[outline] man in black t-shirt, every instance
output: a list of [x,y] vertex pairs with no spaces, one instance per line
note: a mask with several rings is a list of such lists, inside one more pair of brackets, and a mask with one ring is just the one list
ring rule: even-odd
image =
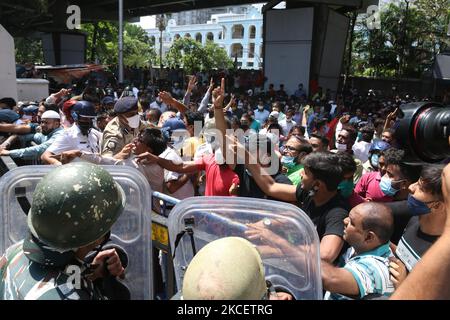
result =
[[398,259],[392,259],[390,266],[391,277],[396,288],[401,284],[408,274],[425,253],[440,236],[443,233],[446,220],[446,214],[442,190],[442,177],[443,165],[430,165],[423,168],[420,178],[417,182],[410,185],[409,188],[410,193],[407,202],[409,212],[412,217],[407,225],[401,238],[396,248],[395,253]]
[[[301,173],[302,180],[298,187],[278,183],[270,176],[265,173],[263,168],[257,164],[248,164],[247,167],[258,185],[264,193],[276,199],[288,202],[292,202],[296,201],[298,205],[311,219],[315,225],[321,242],[320,247],[320,258],[331,263],[337,258],[342,249],[344,244],[343,238],[344,225],[343,221],[348,215],[348,205],[346,201],[340,194],[337,189],[338,185],[342,180],[343,174],[341,166],[339,162],[339,155],[328,152],[318,152],[310,154],[303,159],[304,169]],[[254,156],[247,152],[247,155],[251,158]]]

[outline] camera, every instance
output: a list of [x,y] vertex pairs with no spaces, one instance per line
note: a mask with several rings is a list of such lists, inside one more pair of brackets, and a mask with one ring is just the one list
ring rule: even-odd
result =
[[407,153],[406,161],[414,163],[435,163],[440,162],[450,157],[450,148],[449,144],[450,128],[450,106],[444,106],[440,104],[431,102],[415,102],[406,104],[400,106],[398,117],[399,121],[397,125],[395,136],[397,141],[400,145]]

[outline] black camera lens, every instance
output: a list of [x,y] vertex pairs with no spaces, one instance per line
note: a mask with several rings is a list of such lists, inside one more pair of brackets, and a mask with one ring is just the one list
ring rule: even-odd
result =
[[450,148],[449,144],[450,128],[450,107],[445,107],[441,104],[426,102],[416,102],[402,105],[398,117],[401,119],[396,130],[396,138],[398,142],[407,152],[409,161],[416,162],[424,161],[425,162],[440,162],[450,157]]

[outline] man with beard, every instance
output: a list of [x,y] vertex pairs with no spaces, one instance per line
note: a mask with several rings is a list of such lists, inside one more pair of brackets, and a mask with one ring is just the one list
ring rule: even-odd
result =
[[74,125],[57,138],[41,156],[42,161],[47,164],[61,164],[60,158],[60,154],[65,151],[74,150],[82,150],[94,153],[98,153],[100,150],[100,145],[102,134],[94,126],[93,121],[96,116],[95,107],[91,102],[82,100],[77,102],[72,108],[71,113],[72,117],[75,121]]
[[58,137],[62,135],[63,130],[60,126],[60,115],[54,111],[50,110],[42,113],[40,124],[41,132],[36,132],[35,127],[26,125],[23,126],[23,130],[26,130],[25,134],[18,136],[21,142],[25,145],[34,142],[36,145],[23,148],[20,149],[8,150],[0,148],[0,155],[5,156],[9,156],[14,159],[18,159],[30,161],[34,161],[39,160],[41,156],[44,152]]

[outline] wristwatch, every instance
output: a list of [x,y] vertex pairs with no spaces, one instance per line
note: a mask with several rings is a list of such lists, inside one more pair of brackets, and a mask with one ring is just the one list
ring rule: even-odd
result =
[[270,219],[268,218],[264,218],[263,221],[264,226],[266,227],[270,227],[272,223]]

